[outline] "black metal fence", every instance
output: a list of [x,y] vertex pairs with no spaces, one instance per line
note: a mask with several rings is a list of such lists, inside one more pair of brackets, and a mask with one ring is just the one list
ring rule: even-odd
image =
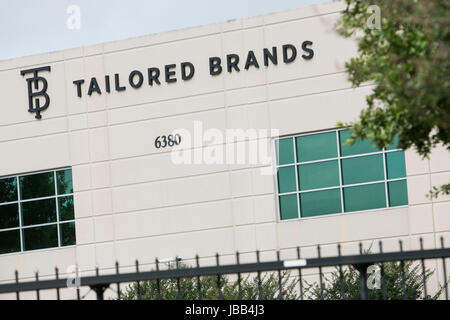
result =
[[[441,275],[443,280],[439,285],[441,289],[441,297],[449,301],[448,290],[449,279],[446,268],[446,259],[450,257],[450,248],[444,248],[444,239],[440,237],[440,249],[423,249],[423,241],[420,237],[420,250],[404,251],[402,241],[399,241],[399,250],[395,252],[383,252],[382,241],[379,241],[379,253],[364,252],[361,242],[359,246],[360,252],[356,255],[341,255],[341,245],[337,245],[337,256],[321,257],[321,247],[317,245],[317,257],[305,259],[301,257],[299,248],[297,248],[297,259],[281,260],[279,252],[277,252],[277,259],[273,261],[260,262],[260,251],[256,252],[256,262],[248,263],[240,263],[240,254],[236,253],[236,264],[220,265],[220,256],[216,254],[216,264],[211,266],[200,266],[200,258],[195,256],[196,267],[184,268],[179,268],[177,263],[175,268],[164,270],[159,269],[160,260],[155,260],[156,269],[147,271],[140,270],[140,262],[136,261],[135,272],[119,273],[119,262],[115,266],[115,273],[101,275],[97,267],[95,275],[79,278],[79,286],[77,290],[77,299],[83,299],[80,295],[80,287],[89,287],[95,292],[97,300],[103,300],[106,288],[116,288],[116,298],[121,300],[121,293],[126,283],[134,283],[137,290],[136,298],[141,300],[140,285],[146,281],[155,281],[157,285],[157,297],[162,298],[160,282],[168,279],[177,280],[177,288],[180,298],[182,289],[180,285],[180,279],[187,278],[197,278],[198,299],[202,299],[201,277],[212,276],[217,277],[234,275],[237,279],[238,299],[242,299],[241,282],[242,274],[254,274],[258,285],[258,298],[262,299],[261,290],[262,285],[261,274],[265,272],[272,272],[278,276],[278,292],[277,299],[283,299],[283,290],[281,282],[281,272],[285,270],[295,273],[299,280],[296,284],[300,299],[307,299],[302,273],[307,269],[318,269],[319,282],[318,286],[320,293],[319,298],[324,300],[324,294],[327,289],[324,283],[324,268],[335,267],[339,275],[340,291],[339,299],[346,299],[343,275],[343,269],[350,266],[358,271],[359,281],[359,298],[363,300],[369,299],[367,281],[368,276],[367,268],[372,265],[380,266],[381,295],[382,299],[389,299],[386,286],[386,280],[384,266],[389,263],[397,263],[401,268],[401,276],[398,280],[401,285],[401,297],[409,300],[408,293],[405,264],[411,261],[417,263],[421,271],[422,291],[423,298],[428,298],[425,260],[433,260],[442,265]],[[54,279],[39,280],[39,273],[35,273],[35,281],[19,282],[19,273],[15,272],[15,282],[11,283],[0,284],[0,300],[3,293],[15,293],[17,301],[21,298],[21,292],[35,291],[38,301],[42,290],[56,290],[56,298],[60,300],[60,290],[67,288],[67,278],[60,278],[56,267]],[[222,299],[221,283],[218,279],[218,299]]]

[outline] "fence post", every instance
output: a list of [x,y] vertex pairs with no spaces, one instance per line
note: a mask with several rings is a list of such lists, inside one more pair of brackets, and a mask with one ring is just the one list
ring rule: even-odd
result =
[[[360,294],[361,300],[367,300],[368,298],[367,277],[367,269],[369,265],[370,264],[357,264],[353,266],[358,270],[358,271],[360,275]],[[360,255],[363,255],[363,245],[361,241],[359,244],[359,249]]]
[[[90,288],[95,291],[97,298],[97,300],[104,300],[104,291],[108,288],[110,284],[99,284],[95,285],[91,285]],[[96,277],[99,277],[99,269],[100,268],[96,267]]]
[[91,289],[95,291],[97,298],[97,300],[104,300],[104,292],[109,286],[109,284],[99,284],[101,285],[97,285],[91,286]]
[[357,264],[359,265],[354,265],[354,266],[358,271],[360,275],[360,292],[361,300],[367,300],[368,298],[367,278],[367,269],[369,265],[367,264]]

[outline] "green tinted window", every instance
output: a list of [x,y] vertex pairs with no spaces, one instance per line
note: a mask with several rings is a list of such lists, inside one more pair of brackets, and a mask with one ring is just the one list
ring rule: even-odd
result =
[[353,211],[365,210],[386,207],[385,183],[379,183],[377,184],[372,184],[359,186],[349,187],[344,188],[344,207],[346,212]]
[[279,197],[279,201],[281,217],[282,220],[289,219],[298,218],[298,210],[297,197],[296,193],[291,195],[287,195],[281,196]]
[[17,201],[17,178],[15,177],[10,177],[12,178],[8,178],[0,179],[0,203],[10,202]]
[[299,182],[300,190],[304,190],[337,186],[339,186],[339,172],[338,163],[337,159],[332,161],[327,161],[315,163],[300,165],[298,166],[299,174]]
[[60,232],[61,246],[64,246],[75,245],[76,241],[75,240],[75,223],[73,222],[68,222],[70,223],[66,223],[60,224]]
[[73,220],[74,218],[74,211],[73,196],[66,196],[64,197],[59,197],[58,200],[58,205],[59,205],[58,209],[60,217],[59,216],[60,221]]
[[293,139],[291,138],[284,138],[286,139],[281,139],[277,141],[277,148],[278,164],[280,165],[293,163],[295,162],[294,157]]
[[20,230],[13,230],[9,231],[4,231],[0,232],[0,254],[10,253],[15,252],[17,252],[21,250],[20,243]]
[[328,214],[341,212],[341,204],[340,189],[332,189],[330,190],[302,193],[300,197],[301,215],[303,217],[307,217]]
[[19,227],[19,214],[18,205],[16,202],[15,204],[1,205],[0,206],[0,229]]
[[340,138],[340,144],[341,156],[345,156],[361,154],[374,152],[381,151],[374,146],[372,142],[366,139],[362,140],[357,140],[354,144],[350,145],[351,144],[346,144],[346,140],[351,136],[351,130],[343,130],[339,132]]
[[407,185],[406,180],[401,180],[397,181],[393,181],[388,183],[389,202],[390,206],[397,206],[406,205],[408,204]]
[[278,168],[278,175],[279,193],[284,193],[289,192],[296,191],[295,166],[291,166],[287,167],[284,167]]
[[50,199],[22,202],[22,210],[23,224],[24,226],[37,224],[41,224],[48,223],[56,221],[56,202],[54,198],[50,198]]
[[383,158],[382,154],[377,154],[375,155],[343,159],[341,160],[342,165],[343,185],[352,184],[375,181],[384,180],[384,175]]
[[[27,174],[0,179],[0,254],[5,253],[71,245],[75,244],[74,205],[71,168],[47,172]],[[294,173],[292,178],[295,183],[296,179]]]
[[27,199],[43,197],[55,195],[54,172],[46,172],[48,173],[43,173],[28,175],[20,177],[20,189],[21,199]]
[[49,248],[54,247],[58,247],[58,242],[57,227],[54,223],[54,225],[44,226],[31,228],[27,228],[23,229],[24,250],[31,250]]
[[297,157],[301,163],[302,162],[322,159],[333,158],[337,157],[336,132],[329,132],[325,133],[315,134],[305,136],[301,136],[296,138],[297,150]]
[[72,178],[72,170],[70,169],[65,169],[67,170],[58,171],[56,172],[57,184],[58,195],[64,194],[68,194],[73,193]]
[[386,165],[387,175],[388,179],[402,178],[406,176],[405,161],[404,152],[402,151],[395,151],[397,152],[392,152],[386,153]]
[[406,179],[405,156],[403,151],[398,149],[398,135],[386,149],[379,150],[371,140],[358,140],[353,144],[344,144],[351,135],[351,130],[337,130],[282,138],[276,142],[278,165],[277,184],[281,220],[337,213],[342,212],[342,208],[346,212],[407,205],[407,186]]

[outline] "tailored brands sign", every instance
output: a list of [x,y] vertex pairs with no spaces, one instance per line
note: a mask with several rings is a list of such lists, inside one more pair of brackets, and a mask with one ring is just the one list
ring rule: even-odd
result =
[[[82,98],[84,93],[91,97],[93,94],[100,95],[114,91],[120,92],[128,90],[126,88],[139,89],[145,84],[151,87],[156,86],[160,86],[162,82],[170,83],[174,83],[178,81],[190,81],[195,75],[195,65],[187,60],[179,64],[180,73],[177,75],[177,64],[167,64],[162,68],[154,67],[150,67],[145,70],[134,70],[129,73],[127,81],[120,78],[120,74],[108,75],[104,76],[104,86],[101,87],[96,77],[92,77],[89,79],[77,79],[73,81],[74,89],[78,98]],[[253,50],[248,51],[244,57],[234,53],[227,54],[225,59],[215,56],[209,58],[209,72],[210,76],[220,76],[225,69],[228,73],[239,72],[243,69],[247,71],[253,68],[260,69],[261,65],[268,67],[279,63],[290,64],[300,57],[305,60],[309,60],[313,58],[315,52],[312,48],[313,42],[306,39],[306,41],[301,42],[299,50],[294,44],[285,44],[280,47],[263,48],[262,53],[262,59],[258,60]],[[51,72],[51,66],[45,66],[32,69],[23,70],[19,71],[22,76],[31,75],[26,79],[28,92],[28,111],[35,114],[36,119],[42,119],[41,112],[47,109],[50,105],[50,98],[47,92],[48,87],[48,83],[42,72]]]

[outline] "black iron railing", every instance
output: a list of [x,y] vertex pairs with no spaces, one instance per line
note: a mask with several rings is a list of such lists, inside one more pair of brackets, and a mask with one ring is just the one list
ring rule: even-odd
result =
[[[334,267],[338,270],[340,286],[340,299],[345,298],[343,272],[344,268],[351,266],[359,272],[359,281],[360,299],[368,299],[367,268],[375,263],[381,267],[381,289],[383,299],[388,299],[384,273],[384,264],[393,262],[400,263],[401,269],[401,278],[402,298],[407,300],[407,282],[404,264],[409,261],[417,262],[421,266],[423,298],[428,296],[425,260],[436,260],[442,264],[442,277],[444,281],[440,284],[442,292],[441,297],[448,300],[448,279],[446,267],[446,259],[450,257],[450,248],[445,248],[443,239],[441,236],[441,248],[423,250],[423,240],[420,238],[420,250],[404,251],[401,239],[399,243],[399,252],[383,252],[382,242],[379,240],[379,253],[364,253],[360,242],[360,253],[356,255],[341,255],[341,245],[337,245],[337,256],[321,257],[321,247],[317,245],[317,257],[304,259],[300,256],[300,249],[297,247],[297,259],[281,260],[279,252],[277,252],[277,259],[273,261],[261,262],[259,250],[256,254],[256,262],[248,263],[240,263],[240,254],[236,252],[236,264],[220,265],[220,256],[216,254],[216,265],[210,266],[200,266],[200,260],[197,255],[195,267],[185,268],[178,268],[178,262],[175,269],[159,270],[159,259],[155,260],[156,270],[144,271],[139,269],[140,263],[136,261],[135,272],[119,273],[119,262],[115,266],[115,274],[100,275],[98,267],[94,276],[79,277],[79,287],[91,287],[96,294],[97,299],[102,300],[106,289],[115,286],[117,290],[117,298],[121,300],[121,283],[135,283],[137,290],[136,298],[141,300],[140,283],[147,281],[157,281],[157,298],[162,298],[160,282],[169,279],[176,279],[177,283],[178,297],[181,297],[180,279],[187,278],[197,278],[198,299],[202,298],[200,277],[217,276],[218,299],[222,299],[222,294],[220,276],[229,275],[237,276],[238,298],[242,298],[241,281],[243,274],[255,274],[258,282],[258,298],[261,298],[262,281],[260,276],[264,272],[275,272],[278,276],[279,291],[278,298],[283,299],[281,280],[281,272],[287,270],[296,272],[299,280],[298,285],[299,299],[305,299],[304,290],[303,273],[304,269],[318,269],[320,294],[319,298],[323,299],[325,289],[323,268]],[[0,300],[3,293],[15,293],[18,301],[21,292],[36,291],[36,299],[40,299],[40,290],[56,290],[56,298],[60,300],[60,290],[67,287],[67,278],[59,278],[59,271],[55,267],[55,279],[39,280],[39,276],[36,271],[35,281],[19,281],[19,273],[15,272],[15,282],[11,283],[0,284]],[[77,298],[81,300],[80,291],[78,287]]]

